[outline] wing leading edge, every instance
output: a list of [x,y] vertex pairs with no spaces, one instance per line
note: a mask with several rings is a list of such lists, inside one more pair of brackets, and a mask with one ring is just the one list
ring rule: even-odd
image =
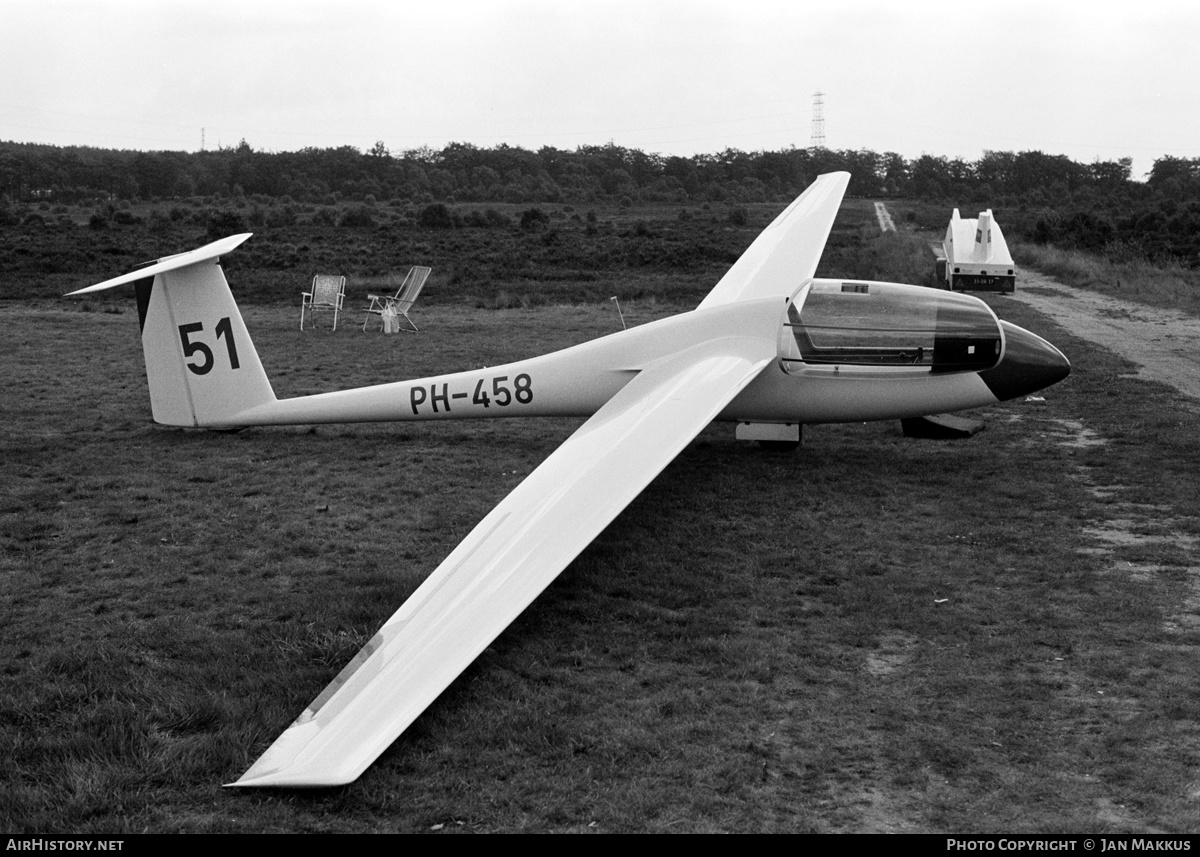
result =
[[765,324],[702,342],[647,366],[498,505],[439,566],[325,690],[233,786],[334,786],[354,781],[561,572],[775,356],[774,330],[780,306],[771,300],[759,313]]
[[802,283],[814,275],[850,178],[847,172],[823,174],[767,226],[697,307],[708,308],[728,303],[771,297],[787,297],[795,293]]

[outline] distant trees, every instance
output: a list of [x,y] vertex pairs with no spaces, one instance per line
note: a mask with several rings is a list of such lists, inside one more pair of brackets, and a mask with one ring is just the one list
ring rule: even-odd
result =
[[[795,197],[819,174],[840,169],[851,172],[850,196],[914,198],[950,206],[987,205],[1000,212],[1007,232],[1020,236],[1085,246],[1102,242],[1152,253],[1169,253],[1200,265],[1200,160],[1167,156],[1157,160],[1144,183],[1133,181],[1130,158],[1081,164],[1064,156],[1035,151],[987,151],[976,161],[928,154],[909,160],[894,152],[800,148],[753,152],[732,149],[686,157],[648,153],[614,144],[531,150],[502,144],[488,149],[457,141],[437,150],[426,147],[393,154],[382,140],[364,152],[353,146],[285,152],[258,152],[244,139],[235,146],[193,153],[162,151],[147,152],[0,142],[0,207],[46,202],[105,206],[121,200],[151,201],[201,197],[219,210],[248,199],[286,200],[285,204],[321,206],[311,217],[354,228],[370,228],[379,219],[370,206],[397,200],[422,206],[417,223],[427,228],[449,228],[466,222],[447,206],[464,203],[571,204],[720,203],[734,209],[756,203],[784,203]],[[282,216],[278,205],[255,215],[263,222]]]
[[[273,153],[257,151],[243,139],[235,146],[200,152],[136,152],[0,142],[0,195],[16,203],[47,192],[64,203],[94,198],[159,200],[193,196],[237,197],[242,195],[285,196],[301,202],[327,202],[330,194],[349,201],[405,199],[421,202],[589,202],[603,199],[660,202],[714,201],[738,203],[791,200],[820,173],[843,169],[851,173],[850,195],[913,196],[930,199],[966,198],[985,188],[990,195],[1024,195],[1056,189],[1072,192],[1089,186],[1109,190],[1131,183],[1129,159],[1083,165],[1057,154],[987,151],[976,163],[925,154],[910,162],[894,152],[789,148],[781,151],[746,152],[734,149],[688,157],[655,155],[610,144],[565,150],[546,146],[536,151],[505,145],[484,149],[468,143],[451,143],[439,151],[421,147],[394,156],[381,140],[364,153],[352,146]],[[1200,172],[1196,161],[1166,157],[1157,162],[1148,182],[1152,187],[1192,189]]]

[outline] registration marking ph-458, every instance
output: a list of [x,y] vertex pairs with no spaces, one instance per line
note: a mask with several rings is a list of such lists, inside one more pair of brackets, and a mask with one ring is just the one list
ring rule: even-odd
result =
[[[470,395],[472,405],[490,408],[493,404],[499,407],[506,407],[514,402],[521,404],[529,404],[533,401],[532,380],[529,374],[522,373],[512,378],[512,388],[508,386],[509,377],[505,375],[491,377],[491,393],[486,388],[484,379],[479,379],[472,394],[463,391],[450,393],[448,383],[434,384],[428,386],[418,385],[410,388],[409,397],[413,415],[420,415],[422,406],[428,404],[431,413],[451,412],[451,400],[464,399]],[[440,402],[443,411],[438,411]]]

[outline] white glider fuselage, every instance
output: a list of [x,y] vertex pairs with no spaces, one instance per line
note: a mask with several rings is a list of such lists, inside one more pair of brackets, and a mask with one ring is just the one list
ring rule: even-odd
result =
[[[1066,359],[1041,338],[1006,323],[997,323],[997,340],[1021,335],[1041,345],[1044,359],[1032,365],[1013,366],[1017,359],[1008,355],[1009,374],[1028,374],[1027,382],[1005,388],[1006,395],[985,381],[981,370],[936,371],[932,365],[912,363],[805,362],[803,355],[787,359],[787,311],[793,300],[764,299],[695,310],[616,333],[563,350],[498,366],[263,403],[231,416],[224,427],[335,422],[404,421],[522,417],[587,417],[593,415],[635,376],[656,361],[685,352],[688,346],[754,331],[757,336],[779,343],[779,360],[756,377],[716,418],[722,421],[808,424],[893,419],[986,406],[1047,386],[1046,372],[1067,371]],[[913,286],[855,283],[855,287],[931,296],[930,290]],[[954,296],[955,302],[977,301],[979,318],[995,320],[987,306],[973,298]],[[810,289],[806,284],[794,298],[801,306]],[[994,363],[1005,364],[1006,356],[1002,346]],[[829,287],[841,281],[812,281]]]

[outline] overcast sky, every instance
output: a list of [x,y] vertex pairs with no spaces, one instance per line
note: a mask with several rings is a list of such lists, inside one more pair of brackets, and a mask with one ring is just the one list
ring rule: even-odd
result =
[[889,2],[729,0],[422,0],[197,0],[0,0],[0,140],[147,150],[197,150],[246,141],[258,151],[351,145],[365,150],[381,139],[392,152],[458,141],[489,148],[502,143],[533,149],[609,143],[668,155],[804,147],[811,143],[814,92],[824,92],[824,140],[828,147],[979,158],[984,150],[1039,150],[1085,162],[1132,157],[1137,178],[1160,156],[1200,157],[1200,4],[1167,0]]

